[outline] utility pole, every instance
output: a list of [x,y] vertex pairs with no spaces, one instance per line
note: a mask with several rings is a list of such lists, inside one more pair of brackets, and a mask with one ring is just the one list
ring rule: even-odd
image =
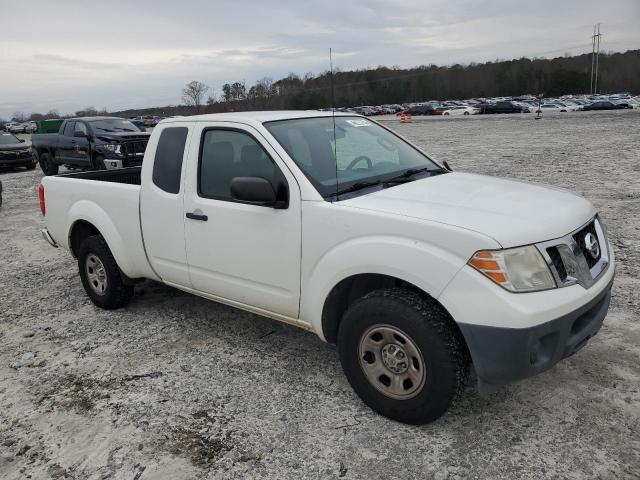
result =
[[598,81],[599,59],[599,51],[601,34],[600,33],[600,23],[597,24],[596,47],[596,60],[595,77],[594,88],[596,95],[598,92]]
[[601,36],[600,29],[600,23],[594,25],[594,31],[592,37],[592,59],[591,72],[590,93],[592,94],[597,93],[598,87],[597,85],[598,81],[599,52],[600,40]]

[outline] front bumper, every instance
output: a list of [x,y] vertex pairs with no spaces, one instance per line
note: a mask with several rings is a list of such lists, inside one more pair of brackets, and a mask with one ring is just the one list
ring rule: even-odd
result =
[[5,167],[26,166],[32,164],[34,160],[31,153],[21,155],[18,157],[12,157],[10,158],[0,154],[0,167]]
[[600,329],[609,308],[613,277],[606,286],[587,303],[573,311],[545,323],[526,328],[509,328],[459,323],[459,326],[467,342],[478,378],[485,383],[493,385],[501,385],[533,376],[547,370],[564,358],[572,355],[582,348]]
[[578,351],[601,327],[608,310],[615,271],[615,260],[611,246],[607,243],[608,263],[595,282],[587,286],[578,284],[542,291],[526,293],[511,293],[502,288],[468,265],[462,268],[438,298],[458,324],[466,342],[481,385],[502,385],[532,376],[547,370],[564,358]]

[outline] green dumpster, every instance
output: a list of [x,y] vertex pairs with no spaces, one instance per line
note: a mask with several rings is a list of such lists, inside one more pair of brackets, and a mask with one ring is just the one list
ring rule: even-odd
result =
[[63,121],[62,119],[51,119],[47,120],[36,121],[37,127],[37,133],[57,133]]

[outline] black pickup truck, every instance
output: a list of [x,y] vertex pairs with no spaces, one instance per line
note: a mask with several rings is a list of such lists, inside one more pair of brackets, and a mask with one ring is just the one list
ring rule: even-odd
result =
[[480,114],[490,114],[513,113],[522,113],[526,110],[521,106],[516,104],[509,101],[501,101],[494,104],[481,104],[477,106]]
[[33,134],[32,139],[33,157],[38,161],[45,175],[56,175],[60,165],[80,169],[99,170],[132,167],[141,165],[150,134],[143,132],[128,120],[116,117],[82,117],[64,120],[57,134]]
[[18,138],[11,133],[0,132],[0,168],[7,167],[11,168],[16,167],[24,167],[29,170],[34,169],[36,165],[32,155],[32,150],[31,146],[25,144],[24,140]]

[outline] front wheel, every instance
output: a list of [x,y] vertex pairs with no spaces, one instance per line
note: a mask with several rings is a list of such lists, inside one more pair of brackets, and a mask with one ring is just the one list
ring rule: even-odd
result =
[[96,170],[105,170],[106,168],[104,161],[104,157],[100,155],[98,155],[94,157],[93,164],[93,169]]
[[468,374],[469,366],[468,353],[463,338],[447,312],[436,302],[410,290],[394,288],[371,292],[351,305],[341,321],[338,334],[338,350],[343,369],[352,387],[364,402],[380,414],[399,421],[411,424],[424,424],[432,421],[444,414],[454,400],[463,390]]
[[123,307],[131,300],[134,290],[133,286],[124,284],[119,268],[106,242],[100,235],[87,237],[81,244],[78,254],[78,264],[79,272],[83,286],[88,296],[96,306],[109,310]]
[[37,161],[36,159],[32,157],[31,162],[25,165],[26,170],[32,170],[36,167],[37,163]]

